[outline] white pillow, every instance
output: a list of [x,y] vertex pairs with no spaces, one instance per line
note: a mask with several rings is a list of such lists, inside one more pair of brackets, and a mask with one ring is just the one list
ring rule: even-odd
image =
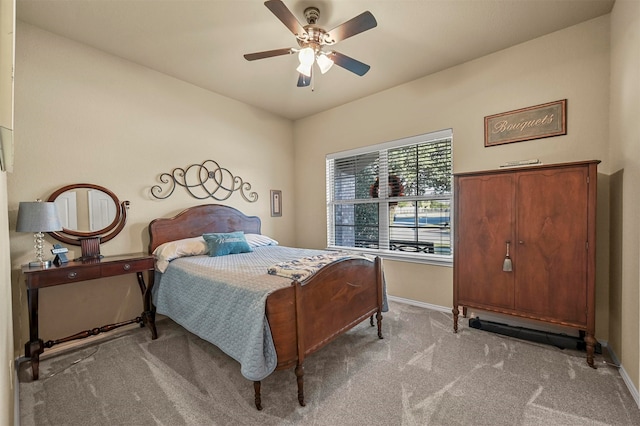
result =
[[257,234],[245,234],[245,239],[246,237],[247,242],[251,248],[254,248],[263,246],[278,245],[278,241],[275,240],[265,235]]
[[195,237],[163,243],[155,249],[153,253],[156,258],[156,269],[161,272],[165,271],[170,261],[179,257],[193,256],[198,255],[203,255],[208,253],[208,247],[203,237]]

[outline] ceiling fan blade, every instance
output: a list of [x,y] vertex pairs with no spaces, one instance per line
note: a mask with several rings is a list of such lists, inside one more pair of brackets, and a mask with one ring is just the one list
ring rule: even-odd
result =
[[311,81],[311,77],[309,76],[307,76],[301,73],[299,73],[299,79],[298,77],[297,87],[305,87],[309,86]]
[[293,34],[297,36],[301,36],[306,33],[304,28],[292,13],[281,0],[267,0],[264,4]]
[[370,68],[370,66],[357,60],[345,55],[335,51],[328,55],[333,60],[335,64],[352,72],[360,76],[362,76],[368,72]]
[[327,35],[332,44],[343,40],[375,27],[377,26],[377,22],[374,16],[368,11],[366,11],[361,14],[342,24],[329,31]]
[[285,55],[294,53],[291,48],[281,48],[283,49],[278,49],[247,54],[244,55],[244,58],[249,61],[267,58],[277,56]]

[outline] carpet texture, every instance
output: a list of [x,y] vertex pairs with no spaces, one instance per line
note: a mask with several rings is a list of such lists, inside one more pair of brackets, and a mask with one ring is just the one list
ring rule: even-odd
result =
[[153,342],[147,329],[128,331],[96,344],[41,360],[39,381],[32,381],[29,362],[22,363],[19,369],[20,414],[22,426],[37,425],[435,425],[640,425],[640,411],[616,369],[603,363],[602,355],[596,355],[597,370],[587,366],[584,353],[519,340],[471,328],[463,320],[458,334],[453,334],[451,314],[392,302],[383,320],[384,340],[378,340],[375,328],[364,322],[305,360],[305,387],[306,407],[298,406],[294,370],[276,371],[262,382],[263,412],[255,409],[252,383],[240,375],[239,364],[208,343],[187,332],[168,318],[158,322],[159,338]]

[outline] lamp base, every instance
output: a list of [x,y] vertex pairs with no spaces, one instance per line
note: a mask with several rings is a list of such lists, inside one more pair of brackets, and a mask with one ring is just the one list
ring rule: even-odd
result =
[[52,264],[50,260],[45,260],[47,261],[35,261],[29,262],[29,267],[31,267],[47,268],[51,267],[51,263]]

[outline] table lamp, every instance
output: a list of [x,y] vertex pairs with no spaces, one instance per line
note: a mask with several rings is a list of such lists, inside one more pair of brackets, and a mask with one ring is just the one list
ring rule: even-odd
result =
[[60,231],[63,229],[58,216],[55,203],[51,202],[44,202],[38,200],[34,202],[19,202],[19,208],[16,229],[17,232],[33,232],[35,245],[36,260],[29,263],[29,267],[38,267],[47,268],[51,266],[51,261],[43,259],[43,255],[44,232]]

